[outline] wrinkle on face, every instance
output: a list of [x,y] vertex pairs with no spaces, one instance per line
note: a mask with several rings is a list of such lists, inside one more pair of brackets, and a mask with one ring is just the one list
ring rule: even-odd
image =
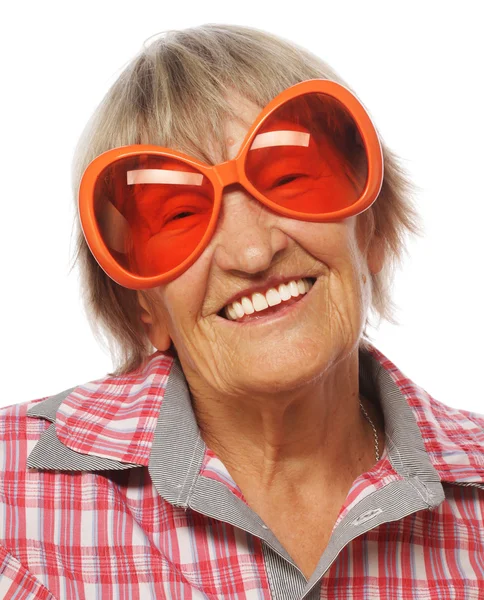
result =
[[[167,285],[160,299],[164,306],[161,318],[169,321],[169,329],[177,351],[183,356],[193,370],[199,374],[221,393],[231,396],[237,395],[245,386],[232,375],[253,369],[260,340],[246,328],[247,333],[242,336],[236,328],[221,335],[217,315],[206,308],[220,306],[224,296],[223,291],[231,281],[237,280],[238,276],[211,269],[209,263],[203,266],[203,260],[199,271],[196,264],[177,280]],[[328,228],[325,236],[320,236],[323,246],[333,244],[334,251],[322,253],[317,257],[301,251],[296,244],[291,245],[289,251],[278,259],[283,266],[285,260],[293,269],[320,273],[317,301],[308,305],[304,319],[311,323],[311,337],[298,340],[293,337],[281,341],[284,345],[284,354],[289,361],[306,361],[313,352],[317,356],[322,356],[319,347],[339,345],[347,351],[358,337],[369,294],[362,289],[359,271],[360,258],[350,240],[347,224],[330,224],[335,232],[331,242]],[[266,364],[276,368],[279,353],[265,355]],[[301,231],[307,224],[302,222],[297,225]]]
[[[271,383],[288,382],[295,364],[304,365],[300,375],[294,373],[293,384],[309,379],[352,350],[360,337],[370,300],[371,288],[362,282],[362,274],[369,273],[365,258],[361,253],[356,237],[356,216],[336,223],[314,223],[287,218],[269,211],[242,188],[225,192],[218,221],[211,242],[193,265],[177,279],[160,288],[158,295],[160,304],[159,317],[167,326],[179,356],[186,366],[188,376],[213,395],[228,396],[246,395],[257,389],[270,389]],[[317,278],[311,301],[307,303],[302,322],[282,331],[284,326],[277,326],[263,338],[250,326],[223,328],[217,315],[229,296],[273,274],[297,273]],[[240,118],[227,124],[224,131],[225,138],[235,141],[226,148],[230,160],[236,155],[250,125],[261,109],[239,98],[235,103]]]

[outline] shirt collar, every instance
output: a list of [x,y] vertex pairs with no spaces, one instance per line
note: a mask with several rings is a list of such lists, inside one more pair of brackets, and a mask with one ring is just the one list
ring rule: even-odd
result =
[[[103,469],[123,469],[148,466],[159,493],[170,502],[183,504],[183,499],[188,493],[187,487],[202,470],[207,477],[220,480],[236,494],[238,490],[223,465],[204,444],[192,409],[188,387],[178,360],[167,354],[156,351],[138,372],[119,376],[111,375],[71,389],[33,404],[26,413],[30,417],[44,418],[52,423],[41,436],[28,457],[27,466],[31,468],[93,471]],[[448,407],[435,400],[424,390],[405,376],[390,360],[371,345],[369,350],[360,350],[360,391],[368,398],[378,398],[384,414],[387,452],[394,469],[404,477],[419,477],[430,482],[484,483],[484,416]]]
[[[27,416],[45,418],[53,424],[35,446],[34,460],[36,468],[52,468],[53,452],[49,458],[40,451],[46,450],[46,442],[55,442],[58,449],[67,448],[73,452],[131,466],[148,466],[149,459],[158,417],[163,403],[171,372],[176,380],[181,376],[173,371],[174,357],[157,351],[138,372],[120,376],[112,375],[67,390],[33,405],[27,412]],[[72,460],[72,468],[78,470],[78,466]]]

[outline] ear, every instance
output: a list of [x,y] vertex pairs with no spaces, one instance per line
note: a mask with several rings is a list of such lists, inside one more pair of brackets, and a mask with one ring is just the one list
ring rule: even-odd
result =
[[139,291],[137,294],[138,300],[141,310],[141,320],[146,333],[152,344],[158,351],[167,351],[170,347],[171,343],[171,339],[165,324],[163,321],[150,305],[142,294]]
[[376,235],[374,235],[370,246],[368,250],[367,260],[368,268],[372,274],[376,274],[380,272],[383,267],[385,258],[384,245],[382,238]]

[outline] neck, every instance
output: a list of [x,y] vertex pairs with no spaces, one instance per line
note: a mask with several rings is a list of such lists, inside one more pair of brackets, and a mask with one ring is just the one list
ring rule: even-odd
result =
[[194,378],[189,382],[196,416],[205,443],[223,462],[237,483],[256,482],[260,489],[268,491],[284,486],[314,485],[316,480],[320,483],[351,482],[360,474],[371,468],[375,462],[374,439],[373,430],[360,409],[361,399],[380,436],[382,449],[383,432],[374,407],[360,396],[358,378],[358,351],[345,360],[327,369],[323,376],[293,390],[275,393],[251,393],[223,396],[205,388]]

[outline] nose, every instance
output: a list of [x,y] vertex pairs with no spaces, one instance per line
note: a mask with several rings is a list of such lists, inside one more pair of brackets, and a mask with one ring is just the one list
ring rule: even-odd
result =
[[288,236],[278,227],[281,218],[264,207],[258,200],[254,198],[239,185],[235,184],[224,192],[216,229],[213,240],[215,247],[213,258],[218,267],[225,271],[237,271],[252,274],[258,273],[268,269],[277,255],[288,247]]

